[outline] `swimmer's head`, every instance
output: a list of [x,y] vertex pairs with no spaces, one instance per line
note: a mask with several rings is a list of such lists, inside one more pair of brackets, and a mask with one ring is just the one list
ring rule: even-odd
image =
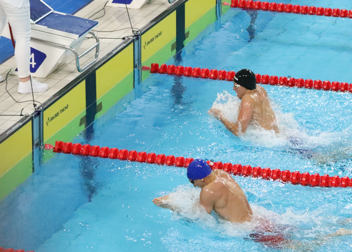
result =
[[187,176],[193,185],[194,184],[194,180],[204,179],[206,177],[211,174],[212,171],[210,167],[205,160],[197,159],[190,163],[187,169]]
[[234,90],[237,91],[235,90],[239,87],[235,85],[237,85],[241,86],[248,90],[255,90],[256,88],[256,79],[255,75],[251,70],[247,69],[242,69],[236,73],[233,82],[234,80]]

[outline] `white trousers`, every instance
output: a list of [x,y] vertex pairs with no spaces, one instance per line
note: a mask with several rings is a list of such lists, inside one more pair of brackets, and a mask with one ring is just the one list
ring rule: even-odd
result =
[[15,7],[6,1],[0,0],[0,36],[7,22],[11,25],[13,35],[16,42],[15,51],[15,58],[17,66],[18,72],[18,76],[21,78],[29,77],[30,73],[30,35],[31,30],[30,19],[30,14],[29,1],[25,1],[20,8]]

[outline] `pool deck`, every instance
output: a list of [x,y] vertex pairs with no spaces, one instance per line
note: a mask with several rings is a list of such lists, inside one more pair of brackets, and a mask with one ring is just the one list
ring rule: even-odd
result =
[[[122,37],[133,35],[131,31],[131,27],[126,9],[106,6],[105,9],[106,13],[103,17],[99,18],[103,13],[103,11],[91,16],[103,7],[107,0],[95,0],[83,8],[74,15],[76,16],[93,19],[96,18],[99,23],[93,30],[100,39],[100,48],[99,59],[101,59],[124,41]],[[17,90],[19,79],[17,75],[9,75],[7,87],[8,92],[17,100],[21,102],[28,101],[23,103],[16,103],[5,90],[6,85],[5,82],[0,84],[0,134],[10,128],[21,119],[20,113],[23,108],[23,114],[32,114],[34,110],[32,99],[32,94],[18,94]],[[40,93],[34,93],[34,99],[42,103],[47,100],[82,73],[77,71],[74,56],[69,61],[63,64],[46,78],[34,78],[39,81],[48,84],[49,88],[47,91]],[[129,9],[129,13],[133,28],[140,29],[145,26],[153,19],[171,6],[167,0],[149,0],[151,1],[140,9]],[[15,67],[16,63],[13,57],[0,65],[0,74],[4,79],[9,69]],[[87,39],[80,48],[79,53],[83,52],[93,44],[93,40]],[[94,53],[91,52],[80,61],[83,65],[94,57]]]

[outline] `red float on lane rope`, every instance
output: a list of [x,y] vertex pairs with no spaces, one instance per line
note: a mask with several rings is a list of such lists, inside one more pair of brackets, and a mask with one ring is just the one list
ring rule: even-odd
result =
[[116,148],[111,148],[109,154],[109,158],[112,159],[117,159],[118,158],[119,150]]
[[283,182],[287,182],[290,181],[291,176],[291,172],[288,170],[286,170],[282,172],[282,174],[281,178]]
[[252,176],[255,177],[260,177],[262,175],[262,171],[261,167],[254,167],[253,169]]
[[264,168],[262,171],[262,178],[265,179],[270,179],[271,175],[271,169],[269,168]]
[[[0,247],[0,252],[24,252],[26,251],[21,249],[15,250],[12,248],[8,248],[6,249],[2,247]],[[33,251],[27,251],[30,252],[35,252]]]
[[82,149],[82,145],[80,143],[76,143],[75,145],[74,143],[72,150],[72,154],[78,155],[80,154]]
[[137,156],[137,162],[146,162],[147,158],[147,153],[145,152],[139,152]]

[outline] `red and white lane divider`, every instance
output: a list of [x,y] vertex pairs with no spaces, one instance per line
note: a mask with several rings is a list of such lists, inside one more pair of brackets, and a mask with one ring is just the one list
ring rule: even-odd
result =
[[[14,250],[13,248],[9,248],[5,249],[1,247],[0,248],[0,252],[24,252],[26,251],[19,249],[21,250]],[[31,252],[35,252],[33,251],[28,251]]]
[[234,8],[252,9],[266,11],[286,13],[290,13],[308,15],[326,16],[331,17],[352,18],[352,10],[341,9],[335,8],[335,9],[319,7],[310,6],[302,5],[304,6],[288,4],[280,3],[273,3],[266,2],[247,0],[249,1],[243,0],[232,0],[230,4],[224,1],[223,5],[229,5]]
[[[352,94],[352,85],[345,82],[339,82],[335,81],[331,82],[327,80],[325,81],[308,79],[298,78],[298,79],[290,77],[292,78],[274,76],[255,74],[256,78],[256,82],[260,84],[267,84],[271,85],[291,87],[311,89],[330,91],[351,92]],[[155,63],[151,63],[151,67],[143,66],[142,71],[150,71],[151,73],[155,73],[164,74],[206,79],[221,80],[232,81],[235,75],[234,71],[217,70],[215,69],[210,70],[207,68],[202,69],[198,67],[187,67],[162,64],[159,68],[159,64]]]
[[[213,170],[216,169],[221,169],[231,174],[238,176],[248,176],[269,180],[275,180],[296,185],[310,186],[331,187],[352,187],[352,180],[348,177],[343,177],[335,176],[331,177],[327,174],[322,176],[318,174],[301,173],[297,171],[292,172],[288,170],[282,171],[279,169],[275,169],[256,167],[252,167],[249,165],[242,166],[241,164],[236,164],[207,161]],[[125,160],[133,162],[137,162],[171,166],[182,167],[187,167],[194,159],[192,158],[176,157],[172,155],[167,156],[163,154],[158,155],[154,153],[138,152],[134,150],[130,151],[123,149],[96,146],[92,146],[88,144],[82,145],[78,143],[73,144],[70,142],[65,143],[61,141],[56,141],[55,146],[48,144],[44,145],[46,150],[53,150],[53,152],[86,156]]]

